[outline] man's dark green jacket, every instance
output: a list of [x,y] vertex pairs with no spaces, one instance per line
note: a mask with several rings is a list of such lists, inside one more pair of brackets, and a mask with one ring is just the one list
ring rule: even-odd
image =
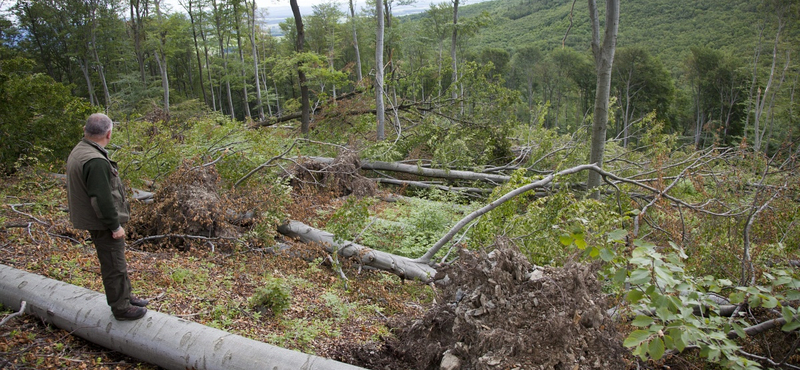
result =
[[109,230],[113,232],[129,220],[130,208],[129,204],[126,200],[124,186],[119,176],[117,163],[109,159],[107,151],[97,143],[85,138],[76,145],[69,156],[67,163],[67,178],[68,198],[70,218],[74,228],[88,230]]

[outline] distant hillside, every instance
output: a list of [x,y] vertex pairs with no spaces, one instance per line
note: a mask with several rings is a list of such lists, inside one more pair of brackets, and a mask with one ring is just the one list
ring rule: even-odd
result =
[[[765,20],[760,1],[746,0],[642,0],[621,2],[619,46],[641,46],[646,48],[676,74],[694,46],[704,46],[740,55],[744,58],[751,58],[757,38],[757,25]],[[465,6],[459,10],[462,17],[471,17],[485,11],[493,16],[495,22],[469,42],[471,48],[499,47],[511,51],[521,45],[535,45],[545,52],[561,46],[563,37],[569,26],[569,15],[573,0],[494,0]],[[578,0],[575,4],[572,27],[565,44],[577,50],[588,50],[591,36],[586,1]],[[766,49],[770,49],[774,34],[773,18],[769,18],[766,34]],[[797,24],[790,24],[794,39],[797,40],[798,30]]]

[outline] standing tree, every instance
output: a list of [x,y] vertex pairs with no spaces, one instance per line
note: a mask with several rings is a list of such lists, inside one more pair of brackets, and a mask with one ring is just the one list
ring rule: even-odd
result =
[[246,68],[241,40],[240,21],[242,13],[240,11],[240,0],[232,0],[233,14],[234,29],[236,34],[237,46],[240,59],[240,71],[242,83],[243,105],[244,105],[245,117],[251,117],[251,114],[249,106],[249,95],[247,89]]
[[[301,102],[302,106],[301,119],[301,131],[304,135],[308,135],[309,131],[310,113],[309,93],[305,73],[303,69],[302,61],[300,61],[297,66],[300,89],[301,89]],[[290,3],[294,17],[297,35],[296,43],[295,47],[298,54],[303,52],[303,47],[305,42],[304,27],[298,4],[296,0],[290,0]]]
[[453,88],[452,93],[452,97],[454,100],[458,98],[458,89],[457,85],[458,81],[457,65],[456,50],[457,45],[458,25],[458,12],[459,0],[453,0],[453,25],[451,44],[452,77],[452,84]]
[[384,20],[382,0],[376,0],[376,16],[377,20],[376,41],[376,67],[375,87],[376,105],[377,127],[377,140],[381,141],[385,139],[385,113],[383,87],[383,64],[384,30]]
[[[601,45],[600,38],[600,26],[598,10],[596,4],[596,0],[589,0],[589,14],[592,25],[592,49],[595,60],[595,65],[597,76],[597,82],[591,139],[590,162],[602,168],[608,119],[608,112],[612,69],[619,24],[619,0],[606,0],[605,34]],[[600,183],[600,173],[589,171],[587,186],[590,189],[597,187]],[[594,192],[591,196],[595,198],[599,196],[599,192]]]
[[[223,62],[223,75],[228,74],[228,69],[225,48],[223,44],[223,29],[222,20],[224,9],[222,4],[217,4],[217,0],[212,0],[212,8],[215,21],[217,37],[218,39],[220,56]],[[232,100],[232,96],[230,86],[230,80],[224,76],[226,92],[231,118],[235,120],[235,112]]]
[[353,43],[356,60],[357,81],[359,84],[362,80],[362,66],[361,59],[358,42],[357,33],[357,28],[353,0],[349,0],[350,19],[352,24],[353,39]]
[[[205,104],[208,104],[208,100],[205,86],[203,80],[203,65],[200,58],[201,55],[199,49],[196,27],[198,22],[195,21],[195,15],[193,11],[193,5],[196,5],[199,9],[197,8],[198,14],[202,14],[202,5],[197,3],[199,1],[188,0],[179,2],[185,9],[189,15],[195,51],[198,67],[201,88]],[[201,23],[199,27],[203,27]]]
[[249,10],[248,19],[250,31],[250,39],[252,48],[254,73],[255,77],[255,83],[258,114],[258,121],[264,121],[264,114],[261,90],[260,85],[259,70],[258,57],[256,39],[256,20],[255,16],[256,10],[256,4],[255,0],[252,0],[249,6]]

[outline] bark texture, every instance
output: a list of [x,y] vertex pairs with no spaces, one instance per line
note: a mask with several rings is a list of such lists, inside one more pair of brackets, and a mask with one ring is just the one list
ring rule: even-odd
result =
[[19,310],[22,300],[27,302],[26,312],[82,338],[110,349],[157,365],[163,368],[179,370],[188,369],[284,369],[355,370],[361,368],[331,360],[266,344],[196,323],[150,310],[143,319],[135,321],[116,321],[105,301],[105,295],[93,291],[0,264],[0,303],[14,310]]
[[365,265],[378,269],[391,272],[403,278],[425,281],[431,281],[437,271],[426,263],[416,262],[408,258],[379,251],[348,241],[337,242],[334,235],[326,231],[317,229],[297,221],[290,221],[278,228],[279,233],[292,237],[296,237],[305,243],[315,242],[321,244],[330,252],[337,251],[339,255],[347,258],[352,257],[356,258]]

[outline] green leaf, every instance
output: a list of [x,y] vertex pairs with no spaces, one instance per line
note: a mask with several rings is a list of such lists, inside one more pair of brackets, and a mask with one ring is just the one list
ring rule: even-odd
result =
[[791,307],[787,306],[783,306],[781,312],[782,310],[782,314],[783,318],[787,323],[793,320],[794,314],[793,310]]
[[584,250],[586,247],[586,241],[581,237],[579,238],[575,238],[574,242],[579,249]]
[[636,303],[645,295],[640,291],[636,290],[632,290],[628,292],[626,299],[629,303]]
[[624,240],[627,235],[628,234],[626,230],[622,229],[616,229],[616,230],[609,232],[607,241],[611,242],[613,241],[617,241],[624,242]]
[[635,269],[631,274],[629,281],[629,283],[635,285],[639,285],[650,282],[650,271],[645,269]]
[[600,251],[600,256],[603,261],[608,262],[612,261],[615,257],[615,255],[612,251],[607,248],[602,248]]
[[649,343],[648,350],[650,357],[654,359],[654,360],[658,360],[662,358],[665,352],[665,347],[664,343],[660,337],[656,337]]
[[773,308],[777,307],[778,303],[778,300],[773,296],[766,296],[764,297],[763,298],[763,307],[768,308]]
[[797,329],[800,328],[800,320],[795,320],[791,322],[788,322],[782,326],[781,330],[786,331],[784,332],[789,332]]
[[746,334],[742,327],[736,323],[734,322],[730,325],[732,325],[733,329],[740,338],[745,338],[746,336]]
[[625,267],[617,269],[617,270],[614,275],[613,280],[616,283],[623,283],[627,277],[628,270]]
[[636,330],[631,332],[628,337],[624,340],[623,345],[626,347],[634,347],[645,341],[650,337],[650,332],[643,330]]
[[729,297],[731,304],[738,304],[744,302],[745,298],[745,293],[740,291],[739,292],[735,292],[730,294]]
[[571,245],[573,241],[573,239],[571,236],[567,235],[564,235],[560,236],[559,240],[562,245],[567,246]]
[[638,315],[631,323],[632,326],[639,327],[643,327],[650,326],[654,321],[651,317],[642,315]]
[[794,290],[793,291],[789,291],[785,294],[787,299],[790,300],[800,300],[800,291]]
[[684,339],[684,334],[681,330],[677,328],[669,329],[670,337],[674,339],[673,340],[675,349],[676,349],[680,352],[684,350],[686,346],[686,343]]

